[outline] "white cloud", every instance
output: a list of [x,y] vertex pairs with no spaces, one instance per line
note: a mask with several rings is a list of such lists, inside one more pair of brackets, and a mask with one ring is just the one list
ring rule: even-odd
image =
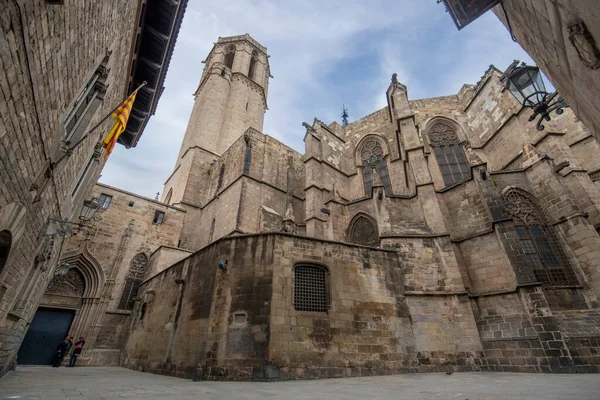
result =
[[502,69],[515,58],[524,58],[524,52],[510,40],[509,33],[490,12],[461,32],[457,31],[443,7],[434,1],[394,0],[359,1],[253,0],[190,0],[156,115],[152,117],[137,147],[128,151],[119,146],[112,155],[103,173],[102,182],[151,197],[159,190],[172,171],[193,105],[193,98],[204,64],[201,63],[218,37],[248,33],[268,48],[273,78],[270,82],[268,103],[270,108],[265,117],[264,132],[303,152],[304,130],[300,124],[318,117],[327,123],[339,119],[342,103],[348,107],[353,120],[377,110],[385,105],[385,91],[392,73],[396,72],[400,81],[408,86],[411,99],[455,94],[464,83],[475,83],[492,62]]

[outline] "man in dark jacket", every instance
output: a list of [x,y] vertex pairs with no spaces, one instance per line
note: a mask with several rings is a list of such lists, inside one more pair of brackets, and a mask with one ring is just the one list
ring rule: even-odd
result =
[[58,345],[55,354],[53,362],[53,367],[59,367],[72,344],[72,337],[68,336]]
[[74,349],[70,359],[70,363],[69,363],[68,367],[74,367],[78,356],[81,354],[85,341],[83,336],[81,336],[75,343]]

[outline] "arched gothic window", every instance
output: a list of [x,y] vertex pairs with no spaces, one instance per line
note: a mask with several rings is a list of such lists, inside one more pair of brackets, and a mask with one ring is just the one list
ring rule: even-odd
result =
[[232,69],[235,56],[235,47],[231,46],[229,47],[228,47],[225,54],[225,58],[224,62],[227,67],[231,69]]
[[254,52],[253,50],[249,65],[248,76],[250,79],[254,79],[255,69],[258,56],[258,54],[255,50]]
[[0,275],[7,262],[12,243],[12,236],[9,230],[2,230],[0,233]]
[[467,179],[471,177],[470,167],[465,156],[464,149],[455,130],[445,123],[435,123],[429,131],[430,144],[436,157],[445,185],[449,186]]
[[391,185],[383,149],[381,145],[377,140],[371,139],[366,142],[363,147],[360,154],[361,160],[363,166],[362,171],[365,193],[366,197],[371,195],[373,186],[383,185],[386,196],[391,194]]
[[148,259],[146,255],[142,253],[139,253],[132,259],[119,304],[118,308],[124,310],[131,310],[133,309],[140,285],[143,279],[147,267]]
[[165,196],[165,200],[164,203],[169,204],[170,204],[171,199],[172,195],[172,187],[168,192],[166,198]]
[[545,217],[541,209],[526,192],[516,189],[509,189],[504,196],[504,202],[507,213],[512,217],[515,231],[514,241],[519,242],[514,247],[516,252],[514,256],[520,269],[518,276],[524,280],[540,282],[545,285],[557,286],[577,284],[577,280],[569,266],[560,244],[552,229],[547,225]]
[[363,215],[358,215],[350,223],[348,234],[348,241],[351,243],[375,247],[379,245],[379,232],[376,223],[371,219]]

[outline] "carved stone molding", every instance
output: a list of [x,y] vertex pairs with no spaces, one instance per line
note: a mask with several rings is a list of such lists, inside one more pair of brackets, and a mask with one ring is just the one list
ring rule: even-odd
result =
[[587,28],[584,22],[581,21],[568,27],[569,39],[577,52],[580,59],[586,66],[592,69],[600,68],[600,51],[597,46],[596,42]]
[[143,253],[139,253],[132,259],[129,272],[129,277],[139,279],[143,279],[145,272],[148,260],[147,256]]
[[85,289],[85,281],[81,273],[77,269],[73,268],[68,271],[66,275],[56,275],[49,284],[46,290],[45,294],[51,294],[67,296],[74,296],[79,297],[83,296]]

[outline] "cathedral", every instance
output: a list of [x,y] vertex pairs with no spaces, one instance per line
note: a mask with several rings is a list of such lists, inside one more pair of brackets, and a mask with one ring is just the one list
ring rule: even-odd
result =
[[346,125],[318,120],[306,124],[303,154],[262,132],[271,74],[267,49],[248,35],[220,37],[204,61],[205,66],[194,95],[194,105],[177,160],[159,201],[98,183],[93,190],[101,205],[91,229],[70,239],[61,257],[62,274],[54,276],[37,310],[72,310],[71,335],[85,335],[89,344],[80,358],[83,365],[120,365],[137,370],[196,379],[263,380],[342,377],[433,371],[598,372],[600,368],[600,144],[570,110],[546,122],[542,132],[528,119],[530,115],[503,86],[501,71],[491,65],[477,84],[465,84],[456,95],[410,100],[407,87],[393,75],[386,92],[387,106]]

